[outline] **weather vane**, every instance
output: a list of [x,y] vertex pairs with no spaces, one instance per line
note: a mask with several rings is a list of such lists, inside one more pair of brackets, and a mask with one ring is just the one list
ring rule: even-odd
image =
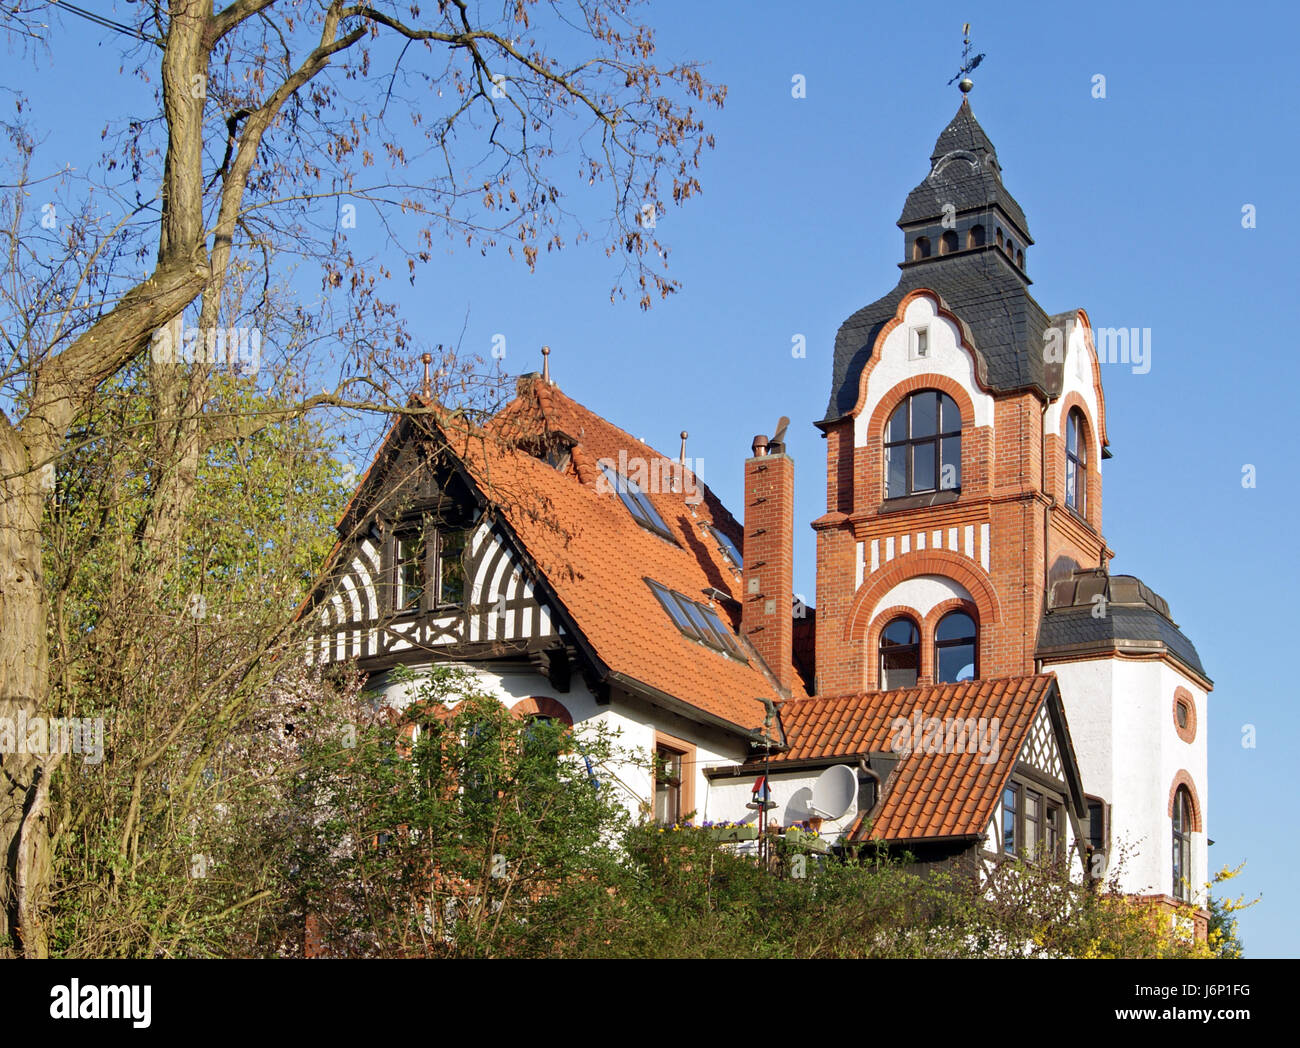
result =
[[965,23],[963,27],[964,44],[962,54],[963,63],[957,74],[947,83],[950,85],[955,82],[960,81],[958,86],[964,94],[969,92],[973,86],[973,82],[968,75],[977,68],[985,57],[984,52],[971,57],[970,23]]

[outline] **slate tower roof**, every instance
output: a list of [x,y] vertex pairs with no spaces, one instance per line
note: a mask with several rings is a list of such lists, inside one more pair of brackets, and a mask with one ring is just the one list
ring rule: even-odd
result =
[[976,119],[965,98],[955,115],[937,138],[926,178],[909,194],[897,224],[904,233],[904,258],[899,283],[890,293],[851,315],[841,326],[835,340],[832,389],[823,426],[847,415],[857,402],[859,377],[881,328],[893,317],[900,301],[911,291],[925,287],[940,294],[945,306],[965,323],[980,362],[980,379],[996,392],[1035,388],[1051,396],[1060,377],[1049,374],[1042,349],[1052,318],[1030,295],[1024,252],[1033,243],[1022,208],[1003,184],[1001,168],[993,144]]

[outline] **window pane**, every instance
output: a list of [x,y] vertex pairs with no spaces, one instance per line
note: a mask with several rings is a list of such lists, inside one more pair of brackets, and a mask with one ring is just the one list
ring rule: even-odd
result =
[[721,640],[725,649],[735,654],[740,654],[738,642],[735,636],[717,614],[710,608],[700,606],[700,612]]
[[458,605],[463,603],[465,594],[465,578],[463,556],[466,543],[466,533],[462,531],[444,533],[441,537],[439,560],[439,588],[440,603],[446,605]]
[[941,443],[942,467],[940,488],[944,490],[959,488],[961,484],[961,437],[945,437]]
[[953,683],[975,679],[975,646],[971,644],[958,644],[940,647],[936,651],[937,656],[936,679],[937,683]]
[[911,409],[911,438],[931,436],[937,434],[938,414],[938,397],[933,391],[913,395],[910,399]]
[[885,439],[887,443],[897,442],[906,440],[908,436],[907,429],[907,416],[908,402],[906,398],[893,413],[886,428]]
[[919,634],[916,625],[907,618],[894,619],[882,632],[881,641],[881,646],[904,645],[916,644],[919,639]]
[[961,431],[962,426],[960,412],[954,400],[946,394],[940,394],[942,433],[956,433]]
[[917,492],[934,490],[936,486],[935,467],[935,442],[932,440],[913,445],[912,476],[912,491]]
[[655,584],[651,583],[652,590],[679,629],[688,636],[698,637],[698,630],[669,591]]
[[1078,444],[1078,414],[1072,411],[1068,419],[1066,439],[1066,445],[1068,454],[1077,456]]
[[918,675],[915,653],[892,652],[882,655],[882,674],[881,689],[886,691],[916,686]]
[[1003,801],[1003,849],[1006,854],[1015,854],[1016,832],[1016,790],[1009,786],[1004,792]]
[[399,611],[418,607],[422,593],[423,572],[422,567],[422,544],[415,535],[397,537],[395,545],[396,573],[396,604]]
[[1066,466],[1066,504],[1072,508],[1078,508],[1078,499],[1077,468],[1075,462],[1067,457]]
[[976,636],[976,629],[973,619],[963,612],[957,611],[943,617],[936,628],[935,635],[936,641],[943,641],[974,640]]
[[886,464],[886,498],[900,497],[907,494],[906,459],[908,449],[906,445],[885,448]]

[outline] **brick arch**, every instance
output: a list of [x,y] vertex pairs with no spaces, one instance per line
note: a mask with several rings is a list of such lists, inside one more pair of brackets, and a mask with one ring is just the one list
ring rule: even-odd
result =
[[881,598],[896,585],[910,578],[922,575],[941,575],[959,583],[971,594],[981,628],[1001,620],[1000,606],[994,587],[986,574],[973,561],[948,550],[927,549],[912,551],[895,558],[860,587],[852,602],[846,621],[843,640],[861,642],[869,625],[868,617]]
[[1051,473],[1055,481],[1053,493],[1064,506],[1065,494],[1065,461],[1066,433],[1070,411],[1078,408],[1084,420],[1084,432],[1087,448],[1085,507],[1084,517],[1090,525],[1100,531],[1101,477],[1100,467],[1101,457],[1101,436],[1097,421],[1092,418],[1087,404],[1077,391],[1072,391],[1059,403],[1059,433],[1055,435],[1059,443]]
[[873,619],[867,631],[865,644],[860,653],[863,665],[861,685],[865,690],[875,690],[880,687],[879,672],[879,640],[885,626],[899,617],[909,617],[915,624],[918,631],[918,684],[925,676],[925,650],[926,646],[924,620],[917,610],[907,605],[893,605],[880,611]]
[[1202,808],[1191,775],[1184,769],[1180,769],[1175,775],[1169,791],[1167,809],[1168,818],[1172,819],[1177,791],[1181,786],[1187,788],[1191,804],[1192,832],[1203,832]]
[[[963,434],[975,428],[974,402],[966,388],[949,376],[932,373],[927,373],[910,377],[894,385],[881,399],[869,421],[867,432],[868,446],[874,448],[882,443],[884,427],[890,416],[906,396],[923,390],[936,389],[949,395],[957,405],[961,415]],[[966,443],[963,439],[963,458],[966,450]],[[963,461],[963,474],[967,464]]]
[[513,718],[521,720],[529,716],[545,716],[562,722],[572,729],[574,725],[573,718],[565,706],[553,698],[542,696],[524,698],[510,708],[510,712]]
[[[1172,713],[1175,730],[1179,738],[1186,743],[1193,743],[1195,739],[1198,725],[1196,704],[1194,698],[1189,690],[1180,686],[1175,689],[1172,706]],[[1179,726],[1177,716],[1178,707],[1180,702],[1185,703],[1188,709],[1188,725],[1185,729]]]

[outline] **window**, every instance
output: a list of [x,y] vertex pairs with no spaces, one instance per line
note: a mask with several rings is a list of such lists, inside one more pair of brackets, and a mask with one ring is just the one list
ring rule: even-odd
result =
[[707,525],[710,533],[718,543],[719,547],[727,558],[739,569],[743,568],[743,557],[740,551],[732,540],[715,525]]
[[1106,846],[1105,802],[1097,798],[1089,797],[1087,801],[1088,813],[1088,844],[1093,851],[1100,852],[1104,851]]
[[950,230],[943,233],[940,242],[940,254],[948,254],[958,251],[958,238],[955,231]]
[[465,579],[464,556],[468,536],[466,531],[450,531],[440,533],[438,545],[438,578],[439,582],[438,605],[463,605],[465,597]]
[[971,616],[961,611],[952,611],[940,619],[935,631],[935,657],[936,683],[952,683],[975,679],[976,674],[977,627]]
[[912,257],[913,261],[924,259],[929,257],[931,252],[930,239],[921,235],[914,241],[913,246]]
[[1192,877],[1191,854],[1192,813],[1190,795],[1185,786],[1180,786],[1175,796],[1172,823],[1172,847],[1173,893],[1175,898],[1185,902],[1191,902],[1191,892]]
[[1087,478],[1086,474],[1087,454],[1086,437],[1082,412],[1077,407],[1068,414],[1066,430],[1066,472],[1065,485],[1066,505],[1080,515],[1085,514]]
[[647,578],[647,583],[678,629],[689,638],[704,644],[722,653],[742,660],[748,661],[738,640],[712,608],[694,601]]
[[654,812],[655,822],[666,825],[678,824],[682,819],[682,753],[659,744],[655,753],[655,783]]
[[981,224],[971,226],[967,233],[966,246],[969,249],[985,246],[985,229]]
[[1062,857],[1064,844],[1063,827],[1063,809],[1059,799],[1022,783],[1012,781],[1004,790],[1002,806],[1002,852],[1007,855],[1017,856],[1033,861],[1049,863]]
[[620,473],[609,465],[603,462],[599,464],[610,489],[616,492],[631,515],[642,527],[672,541],[673,535],[653,504],[634,481]]
[[913,360],[929,360],[928,328],[921,327],[913,329],[909,357]]
[[1003,852],[1008,855],[1017,855],[1020,849],[1020,821],[1018,817],[1020,790],[1019,785],[1011,784],[1004,789],[1002,812]]
[[880,689],[885,691],[915,686],[918,678],[920,648],[918,627],[910,618],[902,617],[892,620],[882,631],[879,643],[880,671]]
[[421,534],[417,531],[406,531],[396,535],[394,539],[394,607],[396,611],[411,611],[419,608],[424,586],[424,545]]
[[393,569],[393,610],[400,613],[463,605],[465,598],[465,582],[464,553],[469,533],[463,530],[436,531],[407,523],[396,528],[392,546]]
[[955,401],[943,392],[929,390],[909,395],[893,412],[885,430],[885,498],[893,498],[938,490],[961,489],[961,418]]
[[1039,792],[1028,788],[1025,792],[1024,819],[1024,854],[1031,858],[1036,856],[1042,839],[1043,807],[1043,795]]
[[1063,855],[1064,847],[1064,836],[1062,830],[1063,813],[1061,807],[1053,804],[1048,804],[1045,824],[1044,851],[1045,857],[1050,861],[1057,861]]

